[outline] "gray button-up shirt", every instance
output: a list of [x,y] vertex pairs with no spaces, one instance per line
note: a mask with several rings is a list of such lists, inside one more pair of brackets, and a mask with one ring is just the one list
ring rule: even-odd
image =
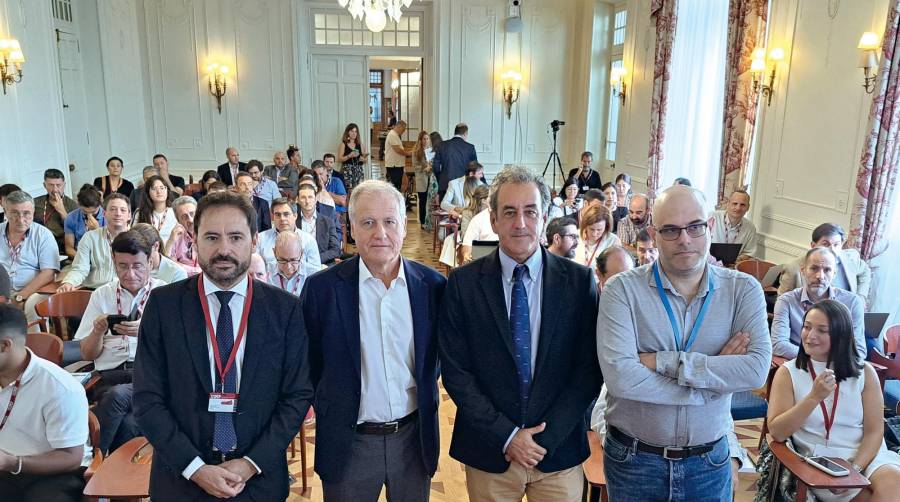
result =
[[[796,358],[801,340],[800,336],[805,314],[814,303],[809,298],[806,287],[801,287],[788,292],[778,297],[775,305],[773,322],[771,328],[771,335],[774,355],[790,359]],[[853,327],[855,345],[858,353],[864,359],[867,351],[865,339],[864,305],[860,295],[831,286],[826,296],[845,305],[850,310]]]
[[[764,384],[771,361],[771,350],[763,292],[759,283],[749,275],[724,268],[707,265],[698,293],[688,306],[660,269],[662,284],[681,329],[683,340],[687,340],[707,293],[713,295],[704,320],[688,353],[677,347],[668,317],[658,295],[651,266],[647,265],[617,275],[607,283],[601,296],[597,330],[599,361],[608,390],[607,423],[644,442],[664,446],[691,446],[718,440],[731,430],[730,402],[732,393],[759,388]],[[751,340],[746,355],[717,356],[729,339],[740,330],[749,333]],[[638,353],[655,353],[657,357],[655,372],[641,364]],[[707,285],[707,273],[712,277],[711,292]]]

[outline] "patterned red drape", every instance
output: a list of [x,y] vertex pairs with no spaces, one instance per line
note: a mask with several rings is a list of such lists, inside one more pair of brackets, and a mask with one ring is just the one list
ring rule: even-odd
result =
[[723,137],[718,192],[718,201],[723,201],[734,189],[744,185],[744,173],[748,164],[757,116],[758,93],[753,91],[752,76],[750,70],[753,48],[765,46],[765,41],[768,7],[769,0],[730,0],[725,82],[723,125]]
[[651,19],[655,22],[656,34],[654,73],[650,125],[650,137],[647,184],[649,197],[653,198],[659,186],[659,176],[662,157],[662,147],[664,139],[666,107],[673,47],[676,29],[678,0],[653,0],[651,7]]
[[892,212],[896,178],[900,167],[900,59],[900,39],[897,34],[900,21],[900,0],[893,0],[882,42],[882,51],[872,104],[869,115],[869,130],[862,154],[856,184],[856,191],[851,218],[849,245],[858,248],[863,258],[869,261],[886,251],[888,240],[883,236]]

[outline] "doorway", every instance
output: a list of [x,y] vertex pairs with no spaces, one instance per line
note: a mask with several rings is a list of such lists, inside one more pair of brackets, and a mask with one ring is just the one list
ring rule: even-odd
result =
[[59,64],[61,91],[68,158],[67,162],[70,172],[72,193],[76,193],[81,185],[93,182],[93,171],[90,141],[87,124],[87,115],[79,41],[76,35],[57,28],[57,55]]
[[402,120],[407,123],[407,129],[402,137],[404,142],[415,142],[424,125],[423,86],[423,61],[421,57],[399,56],[369,56],[368,61],[368,108],[371,125],[369,140],[372,147],[373,158],[377,161],[384,161],[384,142],[390,128],[397,121]]

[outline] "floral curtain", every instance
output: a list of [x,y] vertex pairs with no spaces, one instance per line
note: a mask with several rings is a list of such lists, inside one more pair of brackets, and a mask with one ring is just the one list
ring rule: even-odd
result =
[[655,22],[656,32],[655,57],[652,102],[651,108],[650,137],[647,186],[649,197],[654,198],[659,185],[659,176],[662,157],[662,146],[664,141],[665,121],[667,98],[671,70],[672,54],[676,28],[678,0],[653,0],[651,4],[651,19]]
[[724,114],[723,121],[721,159],[721,171],[719,177],[718,200],[723,202],[734,189],[745,185],[744,178],[749,159],[757,115],[759,94],[754,92],[750,68],[753,49],[765,46],[766,29],[769,0],[730,0],[726,61]]

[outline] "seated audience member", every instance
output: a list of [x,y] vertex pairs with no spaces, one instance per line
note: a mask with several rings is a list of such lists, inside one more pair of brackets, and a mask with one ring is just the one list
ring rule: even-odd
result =
[[603,185],[599,172],[592,169],[593,155],[590,151],[584,151],[581,156],[581,162],[579,166],[570,170],[568,174],[568,179],[574,181],[578,188],[579,193],[583,193],[591,189],[600,189]]
[[657,260],[659,253],[653,238],[647,229],[644,229],[638,234],[635,246],[639,266],[642,265],[652,264]]
[[[312,235],[298,228],[297,215],[293,204],[287,198],[279,198],[273,201],[272,216],[274,227],[258,234],[257,251],[264,260],[268,269],[274,268],[276,263],[274,252],[275,243],[279,234],[283,232],[296,233],[300,239],[301,248],[303,252],[305,275],[310,275],[322,269],[322,263],[316,238]],[[302,194],[309,190],[301,190]]]
[[185,187],[185,181],[183,177],[172,175],[169,170],[167,157],[164,154],[156,153],[152,159],[153,165],[157,170],[158,174],[165,183],[169,191],[173,193],[173,197],[177,197],[182,195]]
[[258,253],[254,253],[251,255],[250,266],[248,270],[248,275],[254,279],[263,282],[268,283],[268,275],[266,263]]
[[40,288],[54,281],[55,274],[59,269],[59,254],[53,234],[45,227],[34,222],[34,205],[32,197],[25,192],[17,191],[8,195],[5,200],[5,213],[8,219],[0,225],[0,231],[4,238],[0,240],[0,263],[7,271],[11,280],[10,302],[18,308],[23,309],[29,323],[37,319],[34,307],[49,295],[37,293]]
[[142,180],[138,187],[133,190],[129,196],[130,207],[134,208],[136,210],[140,207],[141,201],[144,195],[145,187],[148,180],[153,176],[157,176],[158,172],[157,168],[151,165],[152,166],[145,166],[142,171]]
[[613,275],[633,269],[635,266],[635,260],[633,254],[621,245],[614,245],[605,249],[599,253],[594,262],[595,272],[598,279],[598,284],[601,295],[607,282]]
[[335,158],[333,154],[326,154],[323,158],[321,168],[316,168],[314,163],[314,169],[320,181],[335,202],[337,210],[341,213],[346,213],[347,203],[347,192],[343,177],[338,172],[334,171]]
[[43,185],[47,193],[33,199],[33,221],[46,227],[52,234],[56,241],[59,255],[65,255],[64,228],[64,222],[69,213],[75,210],[78,206],[76,202],[64,194],[65,188],[65,177],[59,169],[47,169],[44,173],[44,180]]
[[245,172],[247,164],[243,162],[240,162],[240,155],[237,149],[233,147],[227,147],[226,152],[227,162],[217,166],[217,172],[219,176],[219,179],[229,187],[235,185],[237,181],[237,174],[240,172]]
[[166,284],[170,284],[187,278],[187,272],[174,261],[165,255],[163,242],[155,228],[151,225],[144,223],[137,223],[132,226],[132,230],[138,231],[151,247],[150,259],[151,273],[152,277],[160,280]]
[[306,179],[306,175],[311,176],[311,179],[315,184],[317,188],[317,202],[333,207],[337,212],[337,205],[335,200],[328,191],[325,184],[327,181],[327,176],[324,164],[321,160],[315,160],[309,169],[302,172],[301,178]]
[[[835,270],[834,285],[840,288],[858,294],[867,302],[872,276],[870,266],[862,259],[858,250],[851,248],[843,248],[846,235],[841,225],[830,223],[824,223],[813,229],[811,247],[827,247],[832,249],[837,257],[837,265]],[[801,271],[804,256],[800,256],[795,260],[785,265],[780,278],[780,284],[778,290],[779,295],[803,285],[803,275]]]
[[691,187],[692,185],[691,181],[688,178],[684,177],[676,177],[673,183],[673,186],[678,186],[678,185]]
[[576,257],[576,252],[579,242],[579,234],[575,219],[570,217],[561,217],[550,220],[546,229],[546,238],[548,245],[547,250],[555,255],[573,259]]
[[633,192],[631,188],[631,177],[626,173],[620,173],[615,180],[614,186],[616,193],[616,209],[613,215],[615,220],[622,220],[629,215],[630,205],[629,203],[633,195]]
[[561,193],[562,197],[556,197],[552,200],[548,215],[548,219],[552,220],[556,218],[572,216],[576,218],[583,203],[583,199],[579,198],[579,188],[575,180],[571,179],[564,184]]
[[333,205],[329,205],[320,201],[319,194],[323,191],[316,181],[314,175],[310,174],[308,176],[302,177],[299,186],[307,186],[313,189],[316,194],[316,212],[327,218],[331,219],[334,223],[338,233],[338,238],[342,247],[343,243],[342,223],[338,213]]
[[115,273],[110,246],[115,237],[129,228],[131,217],[128,199],[124,194],[112,193],[104,199],[106,222],[106,226],[86,232],[79,243],[75,258],[56,292],[66,292],[81,287],[95,289],[115,279]]
[[825,299],[834,300],[846,306],[851,315],[855,346],[858,356],[865,359],[867,350],[865,338],[864,303],[858,295],[837,287],[834,283],[836,264],[835,254],[832,249],[815,247],[807,252],[801,271],[804,277],[803,286],[779,296],[775,304],[774,315],[771,327],[771,335],[774,355],[790,359],[797,357],[805,313],[816,303]]
[[616,233],[623,244],[628,246],[633,247],[637,239],[637,235],[642,231],[652,226],[652,210],[649,199],[645,194],[634,194],[629,201],[628,217],[619,221]]
[[251,175],[245,171],[242,171],[237,174],[234,187],[235,192],[241,194],[249,199],[257,214],[257,227],[260,232],[267,230],[271,228],[270,210],[269,205],[265,200],[253,194],[254,181]]
[[275,182],[281,191],[291,194],[295,194],[298,187],[299,179],[299,171],[295,169],[289,164],[288,157],[283,151],[277,151],[274,155],[273,160],[273,164],[265,167],[263,172],[264,176]]
[[253,159],[247,163],[247,171],[253,179],[254,183],[252,193],[256,196],[266,201],[271,206],[272,201],[277,198],[281,197],[280,191],[276,183],[267,177],[263,177],[263,165],[259,160]]
[[817,500],[838,501],[895,501],[900,490],[900,455],[888,450],[884,442],[883,399],[878,376],[870,364],[854,357],[854,328],[850,313],[842,303],[832,300],[824,300],[811,307],[804,317],[800,348],[795,359],[778,368],[773,380],[768,405],[768,430],[778,442],[791,438],[798,453],[805,456],[822,455],[844,459],[869,480],[871,486],[836,493],[826,490],[809,490]]
[[200,183],[202,189],[192,192],[191,196],[198,201],[205,195],[207,194],[211,185],[216,182],[220,182],[220,180],[217,172],[213,170],[209,170],[203,173]]
[[739,260],[746,259],[754,256],[757,252],[757,234],[755,226],[745,215],[750,207],[750,196],[745,190],[739,189],[732,192],[725,210],[714,211],[712,215],[711,238],[713,243],[731,243],[742,244]]
[[493,229],[490,219],[490,207],[484,209],[472,217],[464,234],[461,246],[463,259],[463,264],[470,262],[472,259],[472,248],[474,241],[490,241],[499,242],[499,237]]
[[64,222],[64,233],[65,253],[69,258],[73,258],[77,250],[77,246],[85,232],[99,228],[105,225],[104,213],[101,205],[102,197],[99,191],[92,184],[84,184],[76,196],[79,207],[68,214]]
[[215,181],[210,183],[206,194],[225,191],[229,189],[223,182],[219,181]]
[[333,177],[341,181],[345,189],[347,188],[347,184],[346,179],[342,172],[335,170],[336,160],[335,154],[331,153],[326,153],[322,159],[327,171],[327,175],[330,177]]
[[127,179],[123,176],[124,164],[121,158],[114,156],[107,160],[106,167],[108,171],[108,175],[95,178],[93,186],[100,190],[104,198],[114,193],[118,193],[128,197],[134,191],[134,185]]
[[22,190],[16,185],[9,183],[0,185],[0,223],[5,222],[5,213],[3,207],[6,196],[13,192]]
[[460,213],[460,218],[458,230],[445,236],[443,243],[439,262],[451,267],[458,266],[457,260],[458,256],[457,244],[461,236],[464,236],[466,231],[474,216],[488,207],[489,188],[476,178],[471,177],[466,180],[465,188],[467,204]]
[[[299,209],[299,217],[296,222],[296,226],[305,233],[313,237],[317,245],[320,261],[324,264],[329,264],[341,256],[340,240],[338,229],[333,219],[320,214],[317,210],[317,205],[315,197],[315,190],[310,184],[303,184],[298,191],[297,198]],[[292,210],[293,205],[287,204]],[[286,207],[281,210],[286,211]]]
[[0,429],[0,500],[11,502],[78,502],[82,500],[84,447],[88,438],[88,404],[83,386],[64,370],[53,363],[38,357],[26,347],[26,321],[21,312],[9,305],[0,304],[0,401],[5,412]]
[[484,184],[483,179],[483,166],[476,161],[472,161],[467,164],[464,176],[449,181],[446,192],[440,204],[442,210],[450,212],[459,217],[467,204],[466,193],[466,183],[469,178],[474,179],[475,186]]
[[136,208],[132,224],[137,223],[144,223],[152,225],[164,242],[168,240],[172,231],[178,224],[171,206],[174,196],[160,176],[153,176],[144,183],[144,192],[141,199],[140,206]]
[[[599,206],[604,206],[609,209],[606,202],[607,198],[603,191],[596,189],[590,189],[582,194],[582,203],[577,218],[580,219],[580,215],[590,207]],[[615,229],[615,225],[613,225],[613,230]],[[614,211],[614,207],[610,212]]]
[[612,232],[612,216],[604,206],[596,206],[584,212],[582,216],[579,230],[581,239],[575,252],[575,262],[590,268],[594,268],[594,262],[598,254],[608,247],[621,244],[619,237]]
[[[620,218],[620,214],[617,205],[617,192],[615,184],[608,182],[603,185],[601,191],[604,197],[602,204],[612,213],[614,222],[614,231],[617,229]],[[627,215],[627,207],[625,213]]]
[[282,232],[276,237],[273,251],[275,262],[274,267],[268,267],[269,283],[278,288],[295,296],[299,296],[307,275],[304,271],[303,252],[301,241],[301,234],[293,232]]
[[172,203],[172,209],[178,224],[173,230],[170,237],[165,246],[165,255],[169,257],[184,269],[188,276],[194,276],[200,272],[195,245],[194,230],[194,217],[197,206],[197,200],[189,196],[181,196]]
[[[146,302],[152,289],[165,284],[161,281],[151,277],[149,257],[151,253],[151,245],[137,231],[126,231],[117,235],[110,245],[112,252],[116,278],[110,282],[93,291],[74,339],[80,341],[80,351],[82,359],[94,362],[94,368],[101,376],[99,388],[93,392],[93,398],[98,404],[92,409],[98,419],[100,427],[100,442],[97,446],[105,453],[112,451],[131,439],[140,435],[132,414],[132,382],[134,358],[137,349],[140,320]],[[126,320],[110,325],[109,315],[125,316]]]

